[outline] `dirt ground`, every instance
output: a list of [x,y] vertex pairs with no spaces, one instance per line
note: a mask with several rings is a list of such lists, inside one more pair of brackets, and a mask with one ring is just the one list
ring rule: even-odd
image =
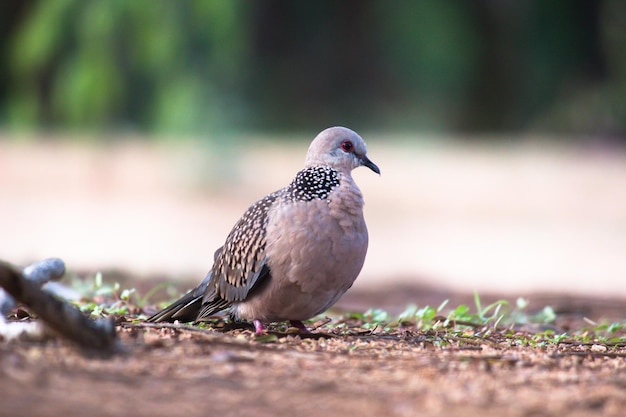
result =
[[[409,327],[391,331],[354,329],[340,331],[321,326],[310,337],[280,332],[275,340],[257,339],[247,328],[220,332],[210,329],[148,328],[126,322],[119,324],[118,331],[127,353],[107,359],[84,356],[64,341],[53,340],[43,344],[24,342],[0,345],[0,416],[35,415],[42,416],[77,415],[100,416],[209,415],[232,416],[245,415],[268,416],[441,416],[445,415],[518,416],[581,416],[592,415],[621,416],[626,405],[626,345],[586,345],[563,343],[553,347],[535,348],[517,346],[497,337],[462,339],[449,338],[446,345],[437,346],[437,334],[421,332]],[[559,328],[575,328],[582,325],[583,317],[623,319],[626,305],[622,300],[535,295],[528,297],[537,308],[548,303],[557,310]],[[471,300],[471,296],[464,294],[445,294],[425,288],[405,288],[387,293],[357,292],[347,294],[339,306],[352,309],[374,304],[394,310],[408,301],[433,305],[446,297],[455,305]]]

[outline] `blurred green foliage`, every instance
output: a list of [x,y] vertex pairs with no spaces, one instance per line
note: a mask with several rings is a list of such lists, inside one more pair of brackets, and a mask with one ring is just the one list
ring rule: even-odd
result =
[[623,140],[626,127],[626,3],[620,0],[552,2],[537,1],[432,1],[391,2],[380,0],[311,1],[171,0],[27,0],[0,5],[0,124],[6,128],[82,129],[92,131],[128,130],[155,133],[196,133],[248,129],[317,129],[335,124],[384,129],[480,132],[535,130],[545,132],[616,137]]
[[25,125],[62,126],[100,129],[113,126],[160,131],[181,131],[203,128],[225,122],[226,111],[222,105],[229,95],[235,96],[240,76],[245,68],[246,26],[239,21],[243,16],[240,2],[204,1],[94,1],[56,0],[35,2],[11,40],[8,64],[15,82],[6,97],[6,121],[11,124]]

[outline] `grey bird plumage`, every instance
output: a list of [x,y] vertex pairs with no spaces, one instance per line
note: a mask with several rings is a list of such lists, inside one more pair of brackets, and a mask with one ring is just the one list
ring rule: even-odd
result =
[[171,321],[197,321],[226,309],[237,320],[253,321],[257,332],[263,331],[263,322],[288,321],[305,331],[302,321],[321,313],[333,305],[351,286],[361,270],[367,252],[368,234],[363,215],[363,197],[350,172],[355,168],[364,165],[380,175],[380,169],[366,156],[366,146],[361,137],[352,130],[342,127],[332,127],[321,132],[310,145],[304,167],[288,186],[268,195],[250,206],[228,235],[224,245],[215,252],[213,266],[200,284],[171,305],[148,319],[152,322]]

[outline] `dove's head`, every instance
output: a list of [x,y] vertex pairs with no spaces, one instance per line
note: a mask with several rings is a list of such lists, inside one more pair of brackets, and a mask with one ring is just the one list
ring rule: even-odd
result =
[[380,174],[380,170],[366,155],[367,151],[365,142],[356,132],[344,127],[331,127],[318,134],[311,144],[308,150],[305,163],[305,167],[320,165],[327,165],[341,172],[349,172],[353,169],[360,166],[366,166],[376,173]]

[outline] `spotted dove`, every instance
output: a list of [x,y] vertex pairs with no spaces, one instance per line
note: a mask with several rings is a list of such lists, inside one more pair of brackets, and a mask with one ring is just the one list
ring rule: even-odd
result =
[[380,175],[380,170],[366,155],[366,145],[357,133],[344,127],[332,127],[321,132],[312,142],[308,150],[304,167],[288,186],[270,194],[250,206],[233,228],[222,247],[215,252],[213,267],[197,287],[147,320],[151,322],[174,321],[197,321],[227,309],[235,320],[253,321],[257,333],[263,332],[263,322],[289,321],[301,330],[306,331],[302,321],[322,313],[334,304],[352,285],[362,268],[368,245],[368,234],[363,215],[363,197],[350,172],[355,168],[364,165]]

